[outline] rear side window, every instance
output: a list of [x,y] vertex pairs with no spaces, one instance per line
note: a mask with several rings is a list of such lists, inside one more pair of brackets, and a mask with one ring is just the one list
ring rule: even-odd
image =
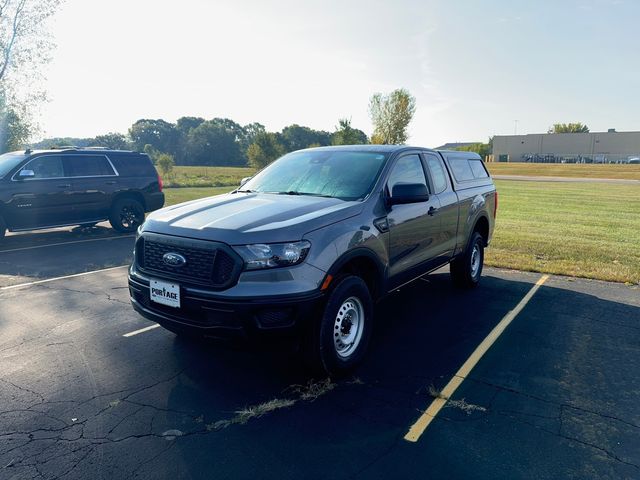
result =
[[474,178],[478,179],[483,178],[487,178],[488,174],[481,160],[477,159],[478,160],[469,160],[469,164],[474,175]]
[[115,155],[110,158],[120,176],[137,177],[155,177],[156,173],[155,169],[150,159],[147,155]]
[[427,163],[428,167],[431,174],[432,182],[433,180],[434,192],[432,193],[437,194],[443,192],[447,187],[446,173],[443,165],[442,160],[435,156],[436,155],[426,154]]
[[468,160],[464,158],[450,158],[449,162],[453,174],[457,182],[463,182],[473,180],[475,177]]
[[393,187],[397,184],[404,183],[414,184],[418,183],[426,185],[426,180],[420,157],[417,155],[407,155],[399,159],[394,166],[392,171],[389,177],[388,184],[389,193],[392,194]]
[[64,165],[66,176],[73,177],[111,176],[116,174],[107,159],[104,155],[68,155],[64,157]]
[[40,179],[59,178],[64,176],[64,172],[62,160],[62,157],[58,155],[39,156],[27,163],[23,169],[26,170],[32,170],[34,173],[33,179]]

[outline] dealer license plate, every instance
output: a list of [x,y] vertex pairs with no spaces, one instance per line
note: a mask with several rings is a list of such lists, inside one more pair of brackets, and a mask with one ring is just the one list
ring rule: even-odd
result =
[[180,307],[180,288],[179,284],[155,280],[150,280],[150,297],[151,301],[171,307],[178,308]]

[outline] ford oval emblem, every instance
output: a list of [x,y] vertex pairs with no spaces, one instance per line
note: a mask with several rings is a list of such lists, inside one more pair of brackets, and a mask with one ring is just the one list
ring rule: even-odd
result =
[[182,255],[172,252],[170,252],[163,255],[162,259],[165,264],[172,267],[183,267],[187,262],[186,258]]

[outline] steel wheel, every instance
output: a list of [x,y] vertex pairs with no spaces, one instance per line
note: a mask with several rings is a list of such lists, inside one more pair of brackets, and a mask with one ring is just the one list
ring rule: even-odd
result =
[[472,278],[476,278],[480,269],[481,263],[481,254],[479,245],[475,242],[471,255],[471,262],[470,269],[471,269],[470,273]]
[[342,358],[348,358],[358,347],[362,338],[364,322],[364,308],[361,301],[356,297],[353,296],[346,299],[342,304],[337,313],[334,323],[334,344],[337,355]]

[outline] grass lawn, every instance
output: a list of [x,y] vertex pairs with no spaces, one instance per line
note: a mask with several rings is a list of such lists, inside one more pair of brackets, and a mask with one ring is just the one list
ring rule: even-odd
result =
[[[491,266],[640,284],[640,187],[631,185],[564,183],[546,183],[507,181],[497,181],[500,198],[496,228],[492,244],[486,253],[486,263]],[[227,192],[234,187],[215,188],[169,188],[165,190],[168,205]]]
[[165,206],[169,206],[188,201],[229,192],[235,188],[235,187],[219,187],[205,188],[201,187],[187,188],[164,188],[165,198]]
[[516,181],[496,181],[499,192],[499,207],[494,240],[486,255],[486,263],[493,266],[623,282],[640,283],[640,187],[631,185],[520,182]]
[[190,166],[176,166],[169,175],[164,176],[163,180],[166,187],[209,187],[232,186],[237,186],[244,177],[252,176],[255,172],[255,168],[241,167],[214,167],[204,166],[200,167]]
[[551,164],[529,163],[504,163],[490,162],[485,164],[492,175],[556,176],[561,177],[604,178],[619,179],[631,179],[640,180],[640,164]]

